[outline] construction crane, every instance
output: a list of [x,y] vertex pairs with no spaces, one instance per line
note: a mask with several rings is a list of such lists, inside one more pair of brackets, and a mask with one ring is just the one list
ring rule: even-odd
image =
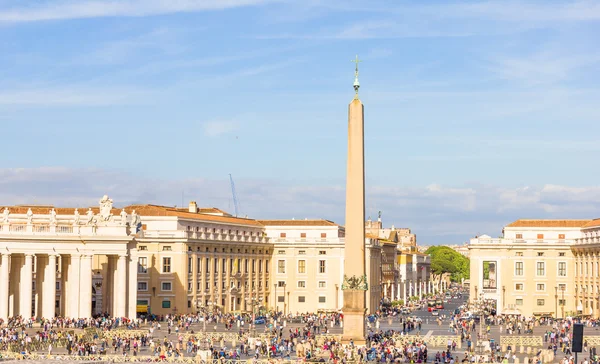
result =
[[239,210],[239,206],[236,194],[235,186],[234,181],[232,177],[232,174],[229,174],[230,181],[233,199],[234,206],[235,212],[235,216],[238,217]]

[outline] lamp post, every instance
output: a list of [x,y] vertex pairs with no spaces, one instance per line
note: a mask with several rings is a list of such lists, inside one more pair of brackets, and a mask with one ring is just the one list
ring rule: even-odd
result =
[[561,305],[562,313],[561,318],[565,318],[564,308],[565,304],[564,294],[566,286],[563,286],[561,290],[562,292],[562,300]]
[[275,303],[274,305],[275,309],[275,313],[279,312],[278,311],[278,305],[277,288],[277,283],[275,283],[274,286],[274,299]]
[[246,298],[246,301],[250,303],[251,304],[252,316],[251,314],[252,321],[250,325],[252,335],[255,337],[256,335],[255,319],[256,320],[255,314],[255,310],[254,308],[256,304],[259,301],[254,297],[250,297],[252,298]]
[[283,313],[285,317],[286,314],[286,303],[285,299],[286,293],[286,284],[284,281],[283,285],[284,291],[284,302]]
[[505,306],[506,308],[505,297],[506,288],[503,284],[502,289],[502,294],[503,292],[502,301],[502,310],[504,311]]
[[558,286],[555,286],[555,318],[556,320],[558,317]]
[[335,298],[335,308],[337,311],[339,307],[338,304],[338,295],[339,285],[337,284],[335,284],[336,295]]

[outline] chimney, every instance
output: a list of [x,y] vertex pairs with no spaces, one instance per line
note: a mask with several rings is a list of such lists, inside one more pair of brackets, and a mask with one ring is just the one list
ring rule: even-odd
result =
[[196,201],[190,201],[189,206],[189,212],[197,213],[198,211],[198,209]]

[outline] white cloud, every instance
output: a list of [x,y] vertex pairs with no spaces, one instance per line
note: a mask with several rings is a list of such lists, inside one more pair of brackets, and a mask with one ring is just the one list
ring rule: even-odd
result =
[[0,105],[27,106],[98,106],[143,102],[152,94],[152,91],[139,89],[131,87],[95,87],[88,86],[84,87],[75,85],[71,86],[33,87],[29,89],[24,89],[0,90]]
[[[384,226],[411,227],[423,243],[434,244],[466,241],[470,237],[486,233],[492,236],[499,235],[504,225],[520,218],[600,218],[600,186],[575,187],[554,185],[511,187],[484,185],[473,185],[453,187],[436,184],[420,187],[401,187],[379,184],[367,186],[367,216],[376,217],[379,210],[383,212]],[[119,207],[134,203],[149,203],[173,206],[184,204],[193,199],[203,206],[215,206],[231,212],[233,207],[228,179],[203,179],[167,180],[155,178],[141,178],[119,171],[55,167],[28,169],[0,169],[0,203],[6,205],[32,203],[79,207],[95,205],[99,197],[108,193]],[[344,224],[344,184],[316,185],[286,184],[276,180],[253,180],[236,177],[236,187],[243,214],[253,218],[325,218]]]
[[13,2],[18,5],[0,10],[0,22],[12,23],[57,20],[121,16],[136,17],[185,12],[194,12],[227,9],[246,6],[252,6],[264,4],[273,0],[86,0],[69,0],[55,1],[47,0],[23,6],[21,1]]
[[212,121],[202,123],[203,130],[205,135],[211,137],[215,137],[232,132],[238,129],[238,125],[236,122],[227,120],[216,120]]

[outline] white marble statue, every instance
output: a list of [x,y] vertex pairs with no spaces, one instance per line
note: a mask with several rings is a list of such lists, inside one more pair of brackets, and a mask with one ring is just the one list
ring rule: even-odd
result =
[[10,212],[8,208],[6,206],[5,209],[3,211],[3,221],[4,223],[8,223],[9,221],[9,216]]
[[27,222],[30,226],[32,223],[33,217],[33,213],[30,207],[27,212]]
[[135,233],[139,231],[139,225],[141,224],[141,220],[139,215],[137,214],[135,210],[133,210],[131,216],[131,224],[130,226],[135,229]]
[[56,212],[54,208],[52,208],[50,212],[50,224],[52,225],[56,225],[57,221]]
[[76,208],[74,212],[74,225],[78,225],[80,221],[80,214],[77,208]]
[[91,208],[90,207],[86,213],[86,224],[91,225],[93,222],[94,218],[94,214]]
[[120,214],[121,218],[121,222],[120,220],[121,225],[126,225],[127,221],[127,214],[124,208],[123,208]]
[[111,212],[113,205],[113,200],[111,199],[106,195],[104,195],[102,199],[99,201],[100,209],[100,215],[103,221],[108,221],[112,218],[112,214]]

